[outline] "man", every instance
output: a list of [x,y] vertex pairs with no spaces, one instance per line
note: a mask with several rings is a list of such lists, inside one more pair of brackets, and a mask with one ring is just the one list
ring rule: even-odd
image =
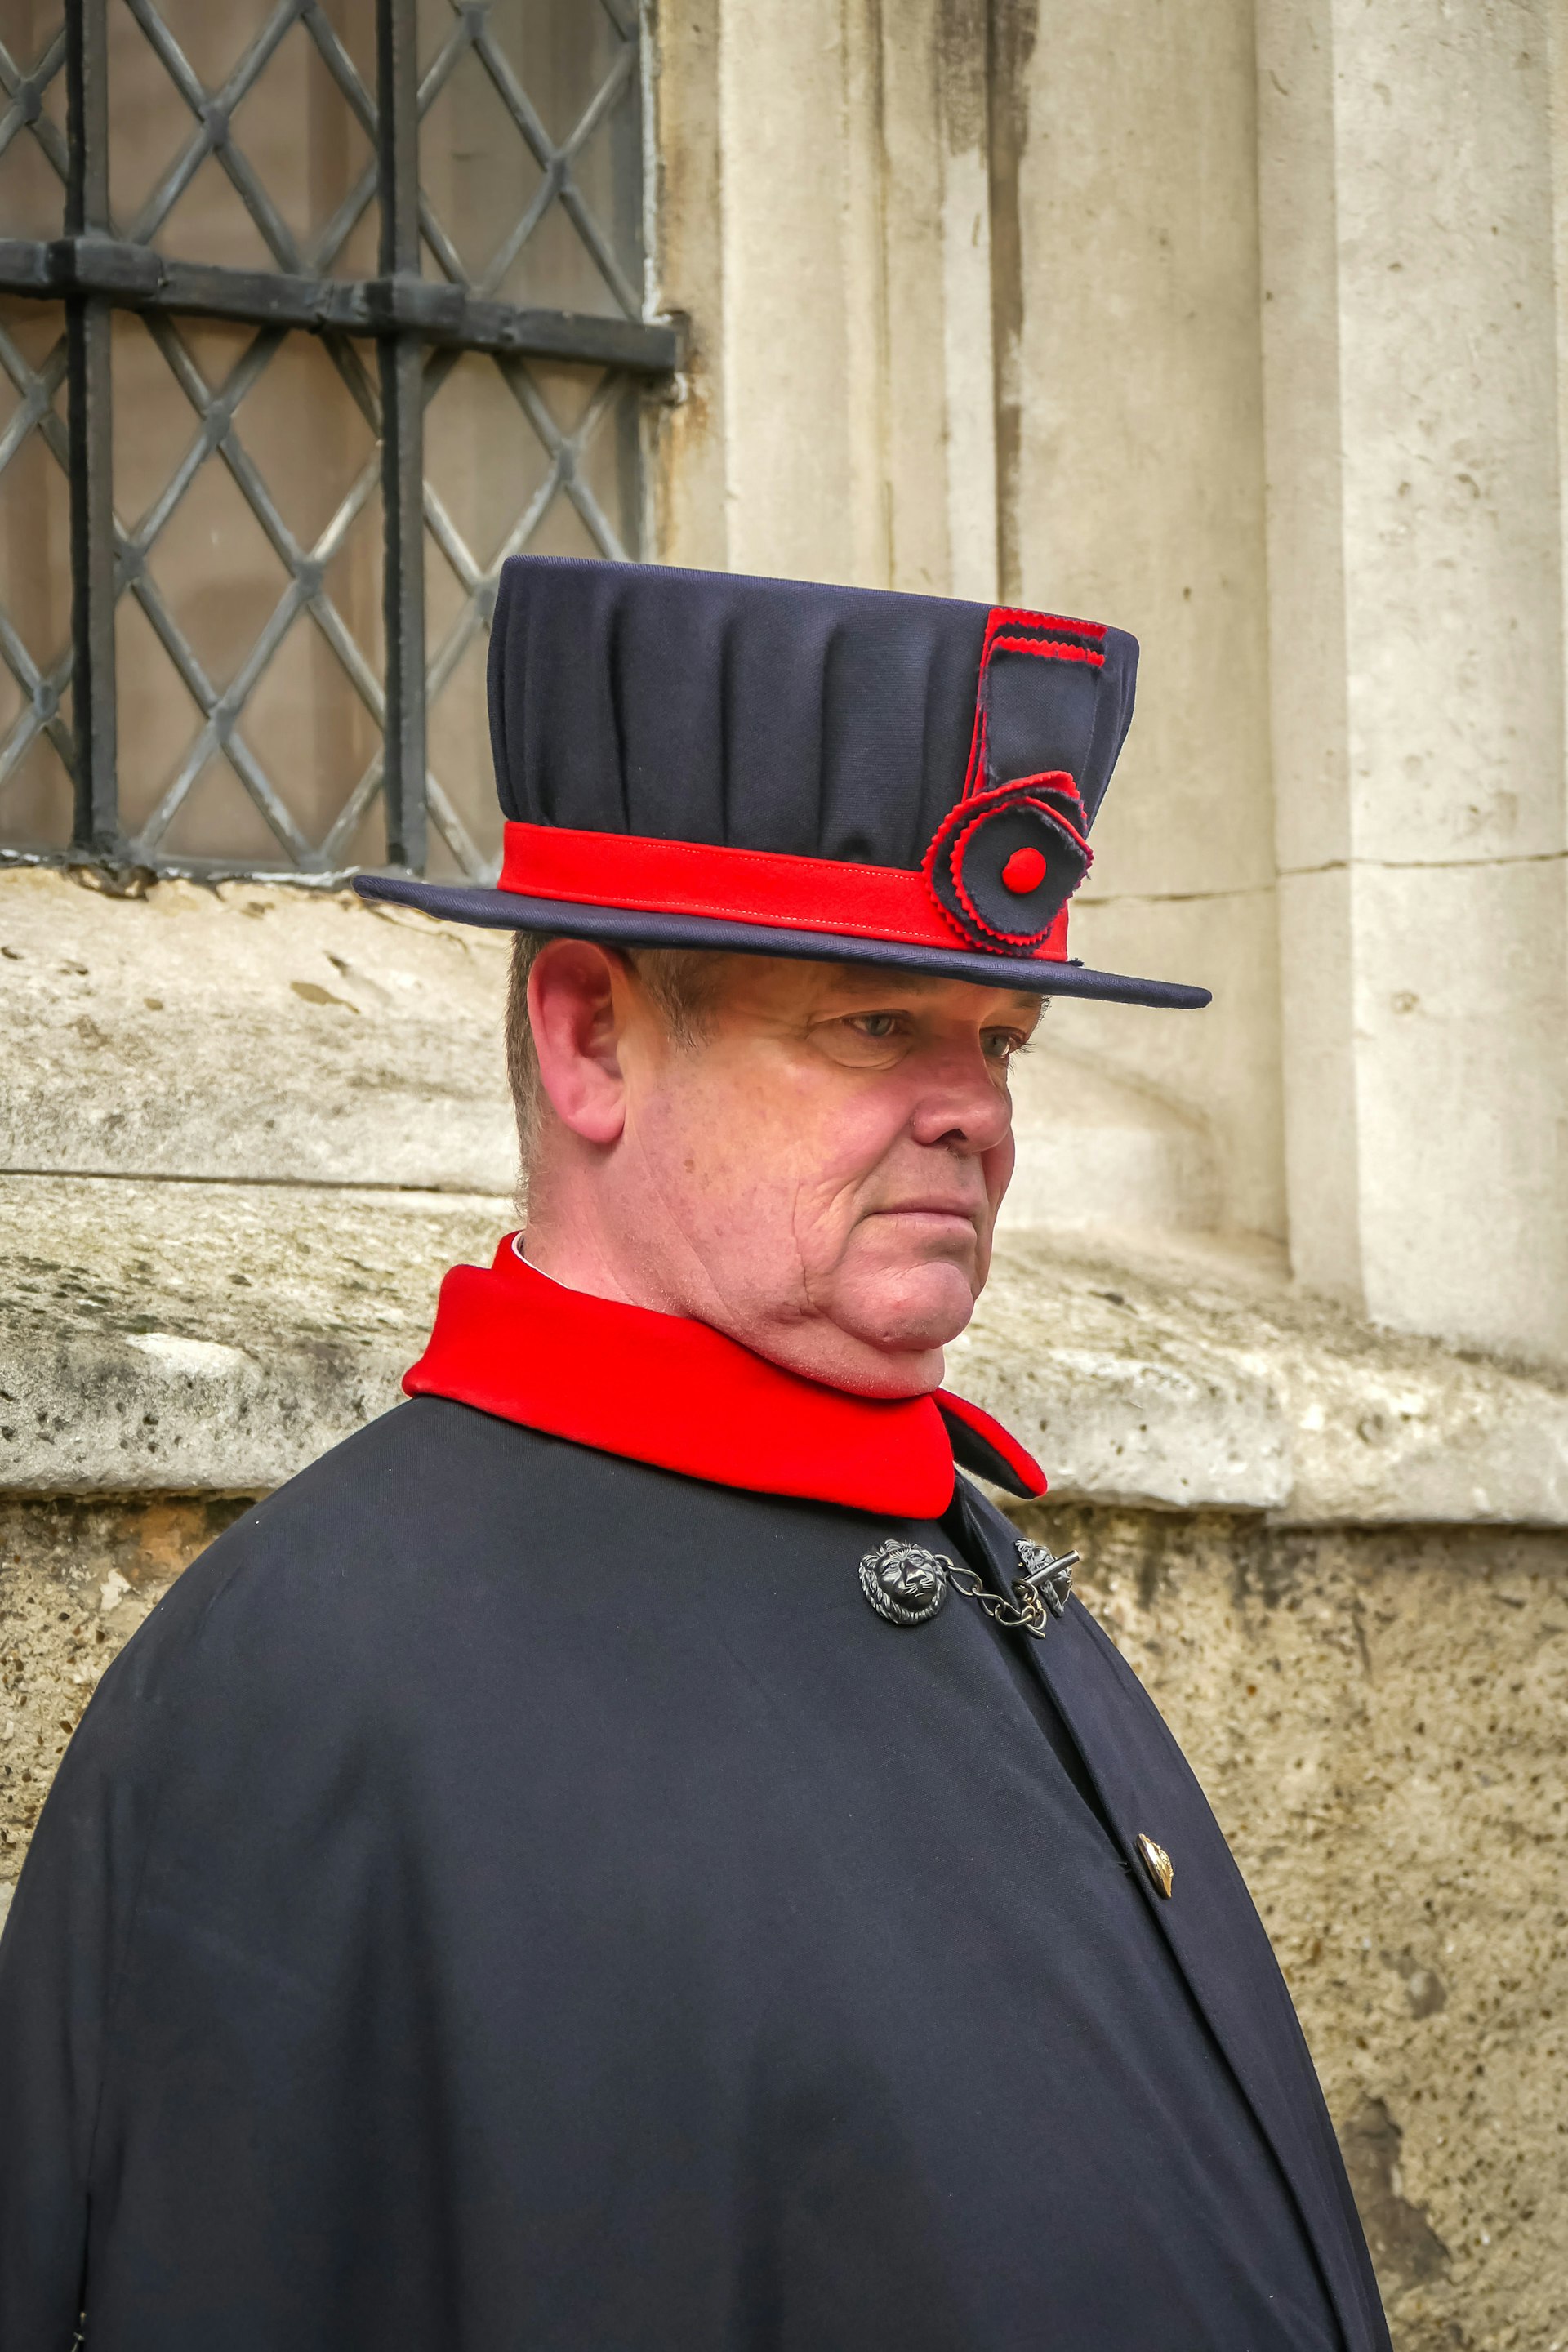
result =
[[1326,2112],[1268,1944],[1201,1795],[1142,1688],[1067,1589],[1071,1567],[1024,1543],[954,1463],[1019,1496],[1044,1481],[1007,1433],[940,1389],[943,1349],[972,1313],[1011,1163],[1006,1070],[1052,993],[1192,1008],[1204,992],[1090,971],[1067,958],[1066,909],[1131,709],[1133,643],[1098,625],[906,597],[601,564],[510,564],[493,631],[490,698],[507,856],[495,891],[366,878],[363,891],[520,931],[508,1040],[528,1172],[528,1223],[485,1269],[455,1270],[405,1403],[270,1498],[193,1567],[103,1680],[46,1807],[0,1958],[0,2341],[8,2352],[1370,2352],[1388,2340]]

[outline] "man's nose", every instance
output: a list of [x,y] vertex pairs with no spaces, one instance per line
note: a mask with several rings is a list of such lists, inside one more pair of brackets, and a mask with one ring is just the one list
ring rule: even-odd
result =
[[971,1053],[945,1055],[927,1074],[911,1127],[915,1140],[976,1156],[994,1148],[1010,1131],[1012,1111],[1011,1097],[978,1049]]

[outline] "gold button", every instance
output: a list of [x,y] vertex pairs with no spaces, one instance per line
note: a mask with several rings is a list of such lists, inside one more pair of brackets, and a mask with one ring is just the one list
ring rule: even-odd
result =
[[1145,1833],[1140,1832],[1135,1839],[1138,1852],[1151,1878],[1163,1898],[1170,1898],[1173,1893],[1173,1869],[1170,1856],[1160,1844]]

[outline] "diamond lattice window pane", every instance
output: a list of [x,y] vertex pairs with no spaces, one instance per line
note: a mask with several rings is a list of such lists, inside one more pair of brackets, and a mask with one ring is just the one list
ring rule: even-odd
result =
[[635,553],[637,544],[637,393],[626,378],[588,366],[552,366],[449,352],[434,355],[426,372],[426,580],[429,767],[432,780],[429,872],[488,876],[499,863],[500,840],[486,721],[484,660],[489,619],[500,563],[521,551],[607,557]]
[[421,123],[422,173],[427,205],[433,209],[438,232],[435,249],[426,238],[423,261],[426,276],[446,276],[439,255],[455,250],[461,278],[472,286],[486,286],[490,263],[527,208],[540,198],[544,170],[531,152],[475,46],[462,43]]
[[210,91],[224,89],[276,11],[273,0],[153,0],[144,7],[132,0],[110,0],[109,17],[155,16],[195,75]]
[[72,811],[69,725],[70,608],[63,310],[60,305],[0,298],[0,845],[63,848],[70,839]]
[[158,852],[164,863],[197,865],[216,863],[264,871],[283,865],[273,830],[228,759],[214,751],[201,764],[190,789],[160,835]]
[[120,231],[178,257],[237,268],[362,275],[374,271],[377,233],[374,134],[374,0],[332,0],[298,15],[268,0],[122,0],[110,9],[111,205]]
[[47,239],[62,234],[67,160],[64,16],[60,0],[9,0],[0,15],[0,237]]
[[133,854],[142,859],[318,869],[344,862],[333,827],[357,832],[380,772],[378,460],[372,360],[354,344],[223,325],[124,317],[115,328],[116,472],[122,587],[117,611],[121,817]]
[[427,594],[440,596],[442,573],[456,574],[466,589],[482,573],[490,573],[522,517],[552,490],[551,453],[517,399],[502,366],[489,354],[444,352],[433,355],[426,371],[426,476],[428,498],[453,526],[450,537],[445,534],[447,562],[427,577]]
[[482,293],[516,303],[605,315],[640,316],[642,282],[640,88],[635,13],[597,0],[580,0],[564,7],[546,0],[495,0],[489,7],[464,6],[461,0],[419,0],[423,106],[420,158],[427,273],[458,279]]

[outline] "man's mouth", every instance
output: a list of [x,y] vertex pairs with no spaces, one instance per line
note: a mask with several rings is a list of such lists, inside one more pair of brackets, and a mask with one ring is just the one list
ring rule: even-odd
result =
[[902,1223],[928,1226],[934,1231],[949,1233],[961,1232],[972,1239],[975,1234],[978,1212],[973,1209],[945,1202],[915,1202],[888,1205],[871,1213],[875,1217],[898,1220]]

